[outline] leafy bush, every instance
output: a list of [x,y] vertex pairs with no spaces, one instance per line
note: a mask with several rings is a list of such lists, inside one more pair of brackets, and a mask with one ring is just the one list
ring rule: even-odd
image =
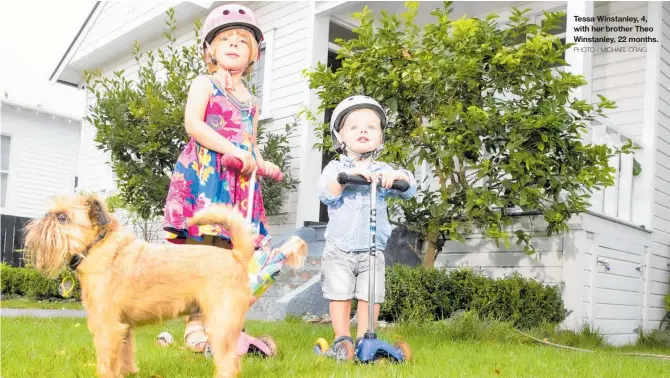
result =
[[261,178],[263,199],[265,208],[267,215],[277,215],[281,213],[285,199],[284,194],[297,188],[299,181],[291,175],[290,168],[292,156],[289,139],[298,126],[298,119],[296,116],[291,122],[286,124],[284,129],[284,133],[266,133],[263,122],[259,122],[257,138],[263,158],[275,164],[286,177],[280,182],[276,182],[270,179]]
[[[51,280],[43,277],[35,270],[31,268],[21,267],[12,267],[4,263],[0,265],[0,285],[2,294],[10,296],[15,295],[37,300],[53,298],[63,298],[58,292],[58,288],[62,280],[65,273],[62,273],[56,280]],[[70,297],[81,300],[80,284],[75,277],[75,288]]]
[[381,309],[380,319],[391,321],[402,321],[417,322],[447,318],[459,310],[474,311],[484,318],[510,322],[517,328],[528,329],[547,323],[556,324],[564,320],[569,313],[565,308],[562,299],[562,287],[544,285],[532,279],[525,278],[516,273],[509,277],[494,279],[478,274],[470,269],[462,269],[449,272],[434,268],[395,265],[386,269],[386,300]]

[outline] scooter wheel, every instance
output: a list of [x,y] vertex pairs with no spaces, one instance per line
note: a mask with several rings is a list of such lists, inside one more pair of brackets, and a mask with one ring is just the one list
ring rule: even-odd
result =
[[325,353],[329,348],[329,345],[327,341],[323,338],[319,338],[318,340],[317,338],[314,348],[314,350],[317,355],[321,355]]
[[346,340],[340,342],[337,347],[336,354],[336,361],[339,363],[351,361],[355,358],[355,349],[354,344],[350,341]]
[[272,337],[268,335],[263,335],[257,338],[268,346],[271,352],[270,356],[274,357],[278,355],[278,348],[276,343]]
[[402,341],[400,341],[395,344],[396,349],[400,351],[404,358],[403,360],[406,361],[410,361],[412,357],[412,353],[411,349],[407,343]]

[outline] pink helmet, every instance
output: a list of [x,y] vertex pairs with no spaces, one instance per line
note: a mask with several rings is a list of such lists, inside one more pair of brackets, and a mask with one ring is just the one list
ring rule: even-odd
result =
[[[249,8],[235,4],[227,4],[216,8],[208,15],[203,25],[203,47],[205,47],[205,43],[210,44],[219,31],[226,29],[238,27],[248,29],[253,35],[259,45],[263,40],[263,34],[253,13]],[[260,56],[260,48],[259,53]]]

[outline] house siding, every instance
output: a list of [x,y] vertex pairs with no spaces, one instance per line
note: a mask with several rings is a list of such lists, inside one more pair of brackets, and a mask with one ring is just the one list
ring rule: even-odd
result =
[[1,113],[2,133],[11,136],[9,177],[6,206],[2,212],[10,215],[34,218],[44,214],[47,199],[52,196],[69,193],[73,193],[80,145],[80,122],[66,119],[25,109],[18,110],[15,106],[4,104],[0,108]]
[[92,19],[93,24],[81,45],[73,56],[73,61],[76,61],[108,43],[122,34],[131,30],[148,17],[164,11],[171,5],[177,4],[173,1],[169,2],[152,1],[140,2],[123,2],[105,1],[100,4],[101,8],[96,19]]
[[[525,277],[534,279],[546,285],[564,284],[563,298],[566,308],[572,312],[563,323],[564,328],[579,329],[582,324],[589,324],[604,333],[608,342],[617,345],[634,342],[637,337],[636,328],[643,326],[648,329],[658,327],[658,321],[643,322],[644,313],[655,312],[651,306],[656,298],[650,293],[645,296],[645,285],[653,284],[657,273],[646,276],[644,266],[652,241],[652,233],[621,222],[615,222],[600,215],[585,213],[572,218],[569,223],[570,231],[564,234],[548,236],[544,233],[547,224],[539,217],[519,217],[506,230],[510,236],[511,245],[507,249],[502,242],[498,245],[478,232],[468,235],[465,242],[448,241],[436,258],[435,266],[449,270],[469,267],[491,278],[501,278],[516,272]],[[516,245],[513,231],[521,229],[534,235],[531,243],[537,248],[537,255],[528,256],[523,251],[523,245]]]
[[[600,103],[599,94],[616,103],[616,109],[606,109],[604,113],[608,116],[603,121],[608,124],[616,127],[630,135],[640,136],[643,129],[644,116],[645,72],[645,52],[599,52],[593,53],[593,63],[591,83],[592,87],[591,103]],[[647,2],[596,2],[594,10],[594,16],[631,16],[640,18],[647,15]],[[623,34],[612,32],[594,32],[593,37],[608,37],[616,39]],[[606,47],[617,47],[644,46],[636,43],[617,43]],[[645,37],[646,33],[633,32],[624,34],[628,37]],[[602,26],[605,24],[594,23],[595,26]],[[606,46],[600,43],[598,47]]]
[[651,246],[648,267],[649,282],[647,287],[648,303],[646,318],[648,325],[656,328],[666,312],[664,305],[664,296],[670,293],[670,4],[663,2],[662,12],[661,39],[661,49],[659,66],[658,101],[656,133],[656,169],[653,214],[653,242]]
[[[78,163],[80,173],[79,184],[79,190],[87,192],[110,192],[114,189],[113,172],[110,162],[110,154],[97,148],[95,140],[96,130],[94,126],[85,120],[82,121],[81,143],[81,152]],[[86,98],[88,114],[88,106],[94,103],[95,99],[91,93],[87,93]]]

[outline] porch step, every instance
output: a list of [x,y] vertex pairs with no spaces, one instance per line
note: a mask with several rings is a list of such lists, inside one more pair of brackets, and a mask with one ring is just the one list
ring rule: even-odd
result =
[[263,297],[281,296],[287,294],[319,273],[321,268],[321,261],[320,257],[308,256],[305,260],[303,268],[298,270],[287,267],[283,268],[274,284],[267,290]]
[[325,236],[324,236],[327,224],[328,223],[322,222],[313,222],[307,221],[304,226],[315,230],[317,235],[317,241],[325,241]]

